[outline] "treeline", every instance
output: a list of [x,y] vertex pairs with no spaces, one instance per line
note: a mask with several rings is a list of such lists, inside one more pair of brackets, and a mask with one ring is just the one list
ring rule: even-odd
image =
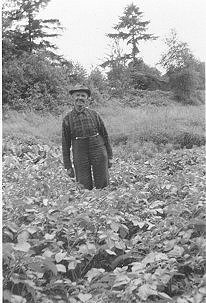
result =
[[132,4],[126,7],[112,33],[106,34],[111,41],[111,52],[100,66],[95,68],[89,75],[79,63],[72,62],[57,54],[57,48],[51,41],[61,33],[63,29],[58,19],[38,19],[38,12],[47,5],[50,0],[8,0],[3,3],[2,18],[2,77],[3,81],[2,90],[3,108],[22,109],[30,108],[38,110],[46,109],[53,110],[65,104],[70,100],[69,89],[77,83],[84,83],[92,89],[93,97],[97,102],[106,96],[115,96],[121,98],[133,91],[156,90],[173,90],[175,98],[181,102],[186,103],[203,102],[203,98],[197,94],[204,90],[205,76],[204,64],[195,58],[185,43],[178,41],[177,35],[174,30],[166,40],[168,48],[167,52],[163,54],[159,64],[167,71],[163,77],[158,69],[147,65],[141,58],[139,45],[141,41],[154,40],[159,38],[148,32],[147,28],[150,21],[143,21],[143,14],[138,7]]
[[51,110],[64,103],[69,97],[69,87],[79,82],[85,81],[86,77],[86,71],[79,65],[67,60],[62,56],[56,54],[57,47],[52,42],[52,38],[56,37],[61,33],[62,29],[60,22],[56,19],[39,19],[38,14],[41,9],[47,5],[50,0],[8,0],[3,4],[2,41],[3,75],[3,85],[2,94],[3,106],[7,108],[9,107],[17,109],[33,108],[39,110],[47,108]]

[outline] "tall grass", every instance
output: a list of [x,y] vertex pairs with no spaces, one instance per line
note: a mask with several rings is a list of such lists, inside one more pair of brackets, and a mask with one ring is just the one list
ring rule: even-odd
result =
[[199,107],[191,106],[177,106],[175,107],[153,107],[133,109],[129,108],[119,108],[111,110],[105,108],[101,111],[107,123],[110,134],[114,142],[118,143],[121,141],[129,141],[133,143],[145,141],[149,141],[158,144],[175,143],[179,143],[178,140],[185,134],[191,134],[191,137],[201,138],[202,142],[200,145],[204,143],[205,131],[205,113],[203,105]]
[[[98,110],[105,122],[113,144],[125,143],[132,144],[146,142],[151,142],[158,145],[171,143],[178,144],[182,147],[189,145],[201,145],[205,143],[205,113],[204,106],[186,106],[164,107],[150,107],[131,109],[133,108],[123,108],[119,106],[100,107]],[[45,141],[50,141],[59,144],[61,141],[61,126],[62,120],[66,112],[60,116],[57,117],[50,114],[44,115],[40,115],[34,112],[21,113],[15,112],[10,112],[4,120],[3,127],[3,135],[28,136],[39,138]]]
[[64,117],[57,117],[51,114],[41,115],[33,111],[25,112],[21,113],[23,112],[9,111],[3,121],[3,137],[8,135],[12,136],[25,137],[31,137],[35,138],[40,139],[46,142],[50,142],[48,141],[59,143],[61,139],[61,122]]

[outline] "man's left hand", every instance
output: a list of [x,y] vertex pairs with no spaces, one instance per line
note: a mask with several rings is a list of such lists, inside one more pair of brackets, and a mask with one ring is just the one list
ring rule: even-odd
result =
[[108,168],[111,168],[113,164],[113,160],[112,159],[108,159]]

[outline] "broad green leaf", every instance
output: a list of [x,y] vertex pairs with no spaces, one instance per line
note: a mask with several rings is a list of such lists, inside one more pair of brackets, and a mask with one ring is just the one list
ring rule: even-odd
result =
[[143,285],[139,287],[138,292],[138,296],[139,296],[141,300],[146,301],[150,295],[158,295],[158,293],[156,289],[156,285],[144,284]]
[[[189,303],[187,299],[185,298],[177,298],[177,301],[175,302],[180,303]],[[200,301],[199,303],[201,303]]]
[[125,274],[124,274],[117,276],[117,278],[115,280],[113,287],[114,288],[122,289],[122,287],[126,285],[131,281],[129,277]]
[[8,236],[12,241],[14,238],[14,234],[8,230],[3,230],[3,236],[7,235],[5,236]]
[[6,300],[11,303],[26,303],[27,301],[26,299],[21,296],[15,295],[10,292],[11,291],[5,290],[3,292],[3,296],[4,300]]
[[87,245],[82,245],[80,246],[79,247],[79,252],[83,254],[88,254],[89,252]]
[[53,254],[54,256],[54,253],[49,250],[45,250],[43,254],[42,255],[42,256],[50,258]]
[[3,257],[11,257],[12,259],[12,253],[14,245],[13,243],[3,243]]
[[126,273],[127,269],[128,271],[128,266],[124,266],[122,267],[116,267],[114,271],[113,271],[115,275],[119,276],[117,277],[121,276],[121,278],[123,274],[125,277]]
[[170,251],[167,255],[171,258],[177,258],[182,256],[184,252],[184,248],[177,245],[175,245],[173,249],[173,250]]
[[96,246],[92,243],[87,243],[88,250],[91,251],[96,252]]
[[93,268],[87,272],[86,277],[88,278],[88,282],[91,282],[93,278],[98,276],[105,272],[105,270],[101,268],[100,269],[96,268]]
[[146,264],[142,262],[133,262],[135,263],[131,263],[133,264],[132,268],[132,272],[136,272],[141,271],[146,267]]
[[10,300],[12,296],[12,295],[11,291],[8,290],[4,290],[3,293],[3,298],[4,300],[8,300],[10,303]]
[[[38,213],[38,211],[34,208],[27,208],[24,210],[28,213]],[[28,207],[28,206],[27,205],[27,207]]]
[[66,267],[64,265],[60,264],[56,264],[56,267],[58,272],[62,272],[66,273]]
[[155,228],[155,225],[149,222],[147,222],[148,226],[147,225],[147,230],[151,230],[154,226]]
[[204,295],[206,296],[206,285],[204,286],[199,288],[199,292]]
[[63,252],[60,252],[55,255],[55,259],[57,263],[61,262],[65,257],[67,254],[67,252],[61,253]]
[[168,256],[165,254],[163,253],[153,252],[149,254],[143,259],[142,263],[143,262],[144,264],[148,264],[148,263],[152,264],[152,263],[161,261],[168,260]]
[[119,223],[112,222],[110,225],[112,230],[115,232],[117,232],[119,228]]
[[122,250],[125,250],[126,246],[124,242],[120,240],[121,241],[115,241],[115,247]]
[[166,286],[167,284],[173,276],[173,272],[174,271],[163,268],[160,267],[156,269],[154,275],[155,277],[156,275],[161,282],[162,283]]
[[14,222],[10,222],[8,226],[6,227],[8,228],[14,233],[16,233],[18,229],[18,227]]
[[34,199],[29,197],[27,197],[25,203],[26,201],[26,204],[30,205],[34,203]]
[[144,227],[145,226],[145,222],[143,220],[142,222],[137,220],[132,220],[132,222],[134,225],[135,226],[139,226],[140,228],[140,229]]
[[27,242],[27,241],[29,238],[29,232],[25,230],[23,231],[19,234],[17,238],[18,242],[18,243],[22,243]]
[[68,270],[72,270],[76,268],[76,265],[79,263],[75,260],[73,261],[71,261],[68,266]]
[[133,245],[134,245],[138,242],[141,241],[141,236],[137,235],[131,240]]
[[109,254],[111,255],[115,255],[117,254],[113,251],[109,249],[104,250]]
[[164,246],[164,251],[168,251],[174,248],[174,245],[177,243],[178,239],[173,239],[171,240],[166,242]]
[[47,270],[51,270],[54,275],[56,276],[57,274],[57,268],[53,262],[48,258],[47,258],[43,260],[43,263],[45,267]]
[[167,302],[173,302],[173,299],[165,293],[162,292],[158,292],[158,296],[161,298],[168,300],[170,300]]
[[117,241],[119,240],[119,236],[118,233],[112,232],[110,233],[109,234],[112,240]]
[[28,252],[29,251],[31,246],[30,245],[29,243],[25,242],[21,242],[17,244],[14,246],[14,249],[20,251],[24,252]]
[[44,206],[48,206],[48,199],[43,199],[43,204]]
[[55,234],[50,234],[46,233],[44,237],[45,237],[46,240],[53,240],[55,238]]
[[129,234],[129,230],[127,226],[123,224],[122,223],[119,227],[119,232],[122,239],[123,239]]
[[11,299],[10,300],[11,303],[27,303],[27,300],[21,296],[16,295],[12,295]]
[[150,206],[150,208],[158,208],[166,203],[162,202],[164,201],[156,200],[158,201],[154,201]]
[[89,302],[89,301],[92,297],[92,295],[90,294],[86,294],[80,293],[78,296],[78,297],[81,301],[82,302]]
[[28,227],[27,230],[31,235],[37,232],[38,230],[38,228],[36,227],[31,226],[33,227]]
[[96,247],[95,245],[91,243],[87,243],[86,245],[81,245],[79,248],[79,252],[83,254],[92,254],[96,253]]
[[41,266],[39,262],[33,262],[28,264],[29,268],[33,269],[32,270],[36,272],[43,273],[44,271]]

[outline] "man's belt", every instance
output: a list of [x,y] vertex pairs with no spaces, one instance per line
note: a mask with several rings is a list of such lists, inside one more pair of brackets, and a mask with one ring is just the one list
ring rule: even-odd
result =
[[95,134],[91,136],[83,137],[75,137],[72,139],[76,140],[81,139],[85,139],[89,138],[96,137],[100,134],[98,133]]

